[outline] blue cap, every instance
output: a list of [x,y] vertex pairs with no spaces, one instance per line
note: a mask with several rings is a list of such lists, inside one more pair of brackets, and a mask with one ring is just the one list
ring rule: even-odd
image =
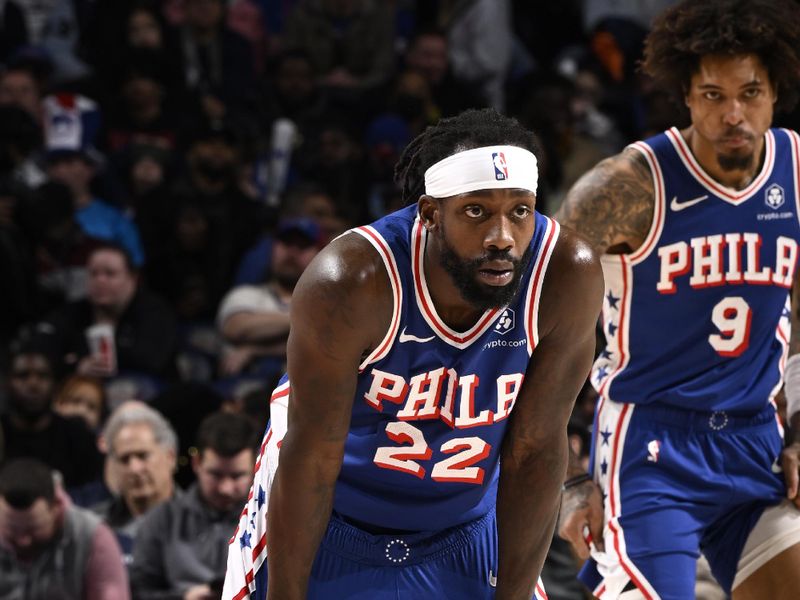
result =
[[294,239],[304,238],[308,241],[308,245],[318,244],[321,239],[321,231],[319,225],[313,219],[302,217],[284,219],[279,222],[275,232],[275,238],[285,242]]

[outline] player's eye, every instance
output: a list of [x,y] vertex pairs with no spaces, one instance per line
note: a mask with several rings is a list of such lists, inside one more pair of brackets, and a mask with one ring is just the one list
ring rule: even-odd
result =
[[716,91],[711,91],[711,90],[703,93],[703,97],[708,100],[713,101],[719,100],[721,97],[720,93]]
[[514,216],[521,219],[526,217],[532,213],[532,209],[526,205],[518,205],[514,210]]
[[756,97],[760,95],[761,91],[759,88],[750,88],[746,90],[745,90],[743,94],[745,98],[751,99]]
[[464,211],[466,215],[472,218],[479,218],[485,215],[485,212],[482,207],[475,205],[470,205],[465,207]]

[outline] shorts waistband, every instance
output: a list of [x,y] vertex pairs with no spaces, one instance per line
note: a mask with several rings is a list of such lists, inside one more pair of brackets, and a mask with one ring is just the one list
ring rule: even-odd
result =
[[772,405],[768,404],[758,412],[747,415],[733,414],[728,411],[694,411],[660,405],[646,404],[636,404],[636,413],[663,424],[686,430],[714,432],[747,431],[767,425],[775,426],[776,412]]
[[393,535],[377,535],[366,532],[345,521],[335,513],[331,517],[326,534],[322,542],[324,548],[359,563],[377,566],[396,566],[400,567],[418,564],[437,558],[469,543],[485,528],[491,526],[494,519],[495,509],[494,506],[487,514],[467,523],[437,532],[423,532]]

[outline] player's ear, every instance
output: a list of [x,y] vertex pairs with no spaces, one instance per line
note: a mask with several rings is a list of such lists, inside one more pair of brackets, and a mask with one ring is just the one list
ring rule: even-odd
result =
[[422,223],[429,231],[435,229],[438,221],[438,217],[439,203],[437,199],[427,195],[422,195],[418,202],[418,213]]

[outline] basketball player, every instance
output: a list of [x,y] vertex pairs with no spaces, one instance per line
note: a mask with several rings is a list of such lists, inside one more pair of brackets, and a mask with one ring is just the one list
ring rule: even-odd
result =
[[[599,164],[574,185],[556,219],[586,235],[601,257],[606,283],[603,321],[607,342],[590,375],[600,397],[595,419],[591,479],[570,463],[559,530],[583,557],[593,554],[580,576],[598,598],[693,599],[696,561],[702,549],[720,585],[737,600],[797,598],[800,587],[800,516],[797,493],[798,446],[791,446],[782,454],[782,433],[774,402],[785,369],[789,381],[787,354],[800,351],[800,331],[790,327],[790,297],[798,259],[800,139],[795,132],[770,128],[774,109],[793,105],[800,68],[800,16],[797,3],[779,0],[686,0],[668,9],[655,23],[646,43],[644,70],[688,107],[691,123],[686,129],[671,128]],[[800,409],[800,362],[793,388],[787,382],[786,395]]]
[[566,425],[575,398],[591,366],[595,325],[602,301],[602,271],[588,245],[535,211],[538,172],[533,135],[514,121],[488,110],[466,112],[431,127],[409,145],[397,166],[397,179],[411,206],[338,238],[322,251],[298,282],[293,299],[288,354],[288,377],[272,395],[271,417],[251,497],[231,544],[225,598],[317,599],[480,598],[527,599],[545,597],[537,580],[554,529],[567,457]]

